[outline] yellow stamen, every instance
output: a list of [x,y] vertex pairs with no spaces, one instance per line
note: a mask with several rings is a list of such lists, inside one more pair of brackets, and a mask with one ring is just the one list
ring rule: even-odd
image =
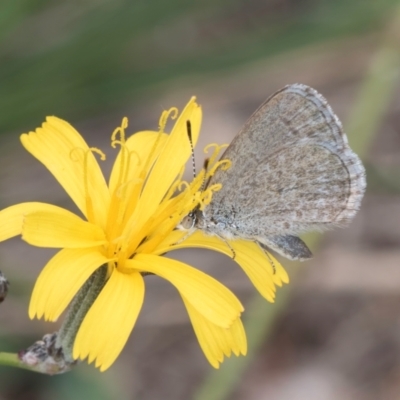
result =
[[203,192],[201,198],[200,210],[204,210],[205,206],[206,206],[211,203],[213,191],[214,192],[221,190],[222,186],[222,184],[216,184],[212,185]]
[[178,109],[175,107],[173,107],[168,110],[165,110],[163,111],[159,120],[159,129],[160,133],[164,132],[169,117],[173,120],[175,120],[177,117],[179,113]]
[[120,141],[124,143],[125,143],[125,130],[128,126],[128,119],[129,118],[125,117],[122,119],[121,126],[117,128],[113,131],[113,132],[111,136],[111,146],[114,148],[117,146],[113,143],[117,142],[116,140],[116,136],[119,132],[120,136]]
[[[118,177],[118,182],[116,185],[116,189],[112,195],[107,224],[108,239],[110,240],[110,245],[108,250],[109,256],[121,250],[117,247],[121,244],[113,239],[119,236],[124,226],[124,219],[127,219],[126,207],[128,188],[132,184],[142,187],[143,180],[137,178],[127,182],[127,177],[132,166],[134,156],[137,160],[136,165],[141,165],[141,158],[135,150],[129,151],[126,145],[125,130],[128,125],[128,120],[125,116],[122,121],[121,126],[114,131],[111,136],[111,146],[115,149],[118,145],[121,147],[120,154],[120,169]],[[121,135],[119,139],[117,139],[117,134]]]
[[230,168],[232,164],[230,160],[226,159],[216,162],[207,172],[206,179],[207,179],[213,176],[218,168],[220,168],[225,171]]
[[[141,170],[139,177],[143,183],[142,185],[137,184],[130,196],[130,201],[127,207],[125,226],[131,225],[131,228],[125,234],[126,238],[132,243],[129,248],[133,253],[136,248],[144,236],[136,234],[137,227],[134,222],[129,220],[132,216],[139,200],[143,185],[151,168],[150,164],[154,158],[154,153],[156,150],[169,117],[172,119],[176,119],[178,115],[178,108],[172,108],[167,111],[164,111],[161,116],[159,121],[160,133],[155,141],[143,167]],[[167,199],[173,195],[184,172],[184,168],[183,167],[177,179],[164,198]],[[144,227],[141,227],[140,230],[141,232]]]
[[101,161],[105,161],[106,160],[106,156],[104,152],[103,153],[100,149],[93,147],[92,147],[89,149],[92,153],[100,155],[100,159]]
[[[88,171],[89,169],[88,164],[89,158],[89,154],[97,154],[100,156],[100,160],[104,161],[106,158],[105,154],[98,148],[92,147],[87,150],[78,147],[73,149],[72,149],[70,153],[70,157],[72,161],[77,162],[83,161],[83,174],[85,195],[86,209],[86,216],[89,222],[95,223],[95,218],[92,200],[89,190],[89,176]],[[83,155],[83,160],[80,160],[80,157],[78,156],[79,152]]]
[[[126,142],[125,134],[125,130],[128,126],[128,120],[125,116],[121,121],[121,126],[114,130],[111,136],[111,144],[112,148],[116,148],[118,144],[121,148],[120,155],[121,153],[121,161],[119,177],[117,187],[119,187],[121,183],[125,182],[127,173],[128,173],[129,169],[130,154],[125,144]],[[120,137],[119,139],[115,139],[119,133]]]
[[202,178],[201,176],[195,179],[193,183],[189,185],[185,181],[177,182],[176,188],[186,186],[183,191],[174,197],[172,192],[170,198],[166,197],[160,205],[157,211],[148,222],[143,227],[140,232],[140,237],[146,237],[146,241],[144,241],[136,251],[133,246],[129,248],[129,252],[150,252],[156,248],[158,244],[162,242],[165,238],[188,213],[202,203],[202,194],[199,190],[201,186]]
[[[112,244],[113,243],[113,239],[120,234],[124,217],[124,210],[123,201],[127,188],[125,183],[131,162],[130,155],[124,141],[113,140],[112,144],[114,148],[118,145],[121,145],[120,155],[121,159],[120,164],[120,169],[118,177],[118,182],[116,186],[116,190],[112,194],[108,216],[107,227],[108,238]],[[109,249],[110,255],[116,251],[115,246],[111,245]],[[118,132],[124,135],[122,127]],[[113,134],[114,138],[117,131],[117,129]]]
[[213,165],[222,150],[228,146],[228,144],[219,145],[215,143],[211,143],[204,148],[204,153],[208,154],[209,150],[214,147],[213,153],[209,159],[209,165]]

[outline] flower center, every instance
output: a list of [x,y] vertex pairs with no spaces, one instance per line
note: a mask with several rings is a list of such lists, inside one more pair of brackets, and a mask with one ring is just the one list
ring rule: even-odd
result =
[[[209,159],[205,168],[189,183],[182,180],[184,166],[180,172],[153,214],[139,226],[135,222],[134,216],[140,201],[142,191],[153,165],[159,154],[159,144],[169,118],[176,119],[178,110],[173,108],[162,113],[159,124],[159,135],[154,140],[152,146],[145,157],[130,148],[126,140],[125,131],[128,125],[128,120],[124,118],[120,126],[113,133],[111,137],[111,144],[113,148],[120,146],[120,151],[115,164],[115,175],[110,180],[111,198],[106,229],[108,244],[106,250],[107,257],[113,258],[116,262],[110,263],[109,268],[117,268],[120,272],[127,273],[131,272],[125,267],[125,260],[132,258],[138,253],[153,253],[159,245],[176,227],[183,218],[195,209],[203,210],[211,201],[213,192],[221,189],[221,184],[215,184],[205,187],[205,183],[212,177],[218,168],[227,169],[230,165],[230,160],[217,161],[219,154],[224,147],[214,144],[206,147],[205,152],[214,147],[213,152]],[[97,149],[90,149],[97,152]]]

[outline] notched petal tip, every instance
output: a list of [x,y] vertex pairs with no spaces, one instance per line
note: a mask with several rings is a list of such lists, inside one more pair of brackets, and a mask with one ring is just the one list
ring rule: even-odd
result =
[[103,372],[112,365],[124,347],[135,324],[143,303],[145,288],[143,278],[137,271],[130,274],[124,274],[114,270],[109,279],[85,317],[80,327],[74,343],[73,354],[74,358],[84,359],[88,357],[88,363],[95,361],[95,366]]
[[236,319],[229,328],[222,328],[216,325],[201,315],[188,301],[183,295],[182,298],[189,315],[192,325],[200,346],[203,351],[205,356],[209,362],[214,368],[218,369],[225,357],[230,357],[232,353],[238,356],[247,352],[247,340],[243,325],[240,318]]

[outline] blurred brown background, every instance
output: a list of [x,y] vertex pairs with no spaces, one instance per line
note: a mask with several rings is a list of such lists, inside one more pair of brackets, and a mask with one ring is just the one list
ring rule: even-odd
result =
[[[276,305],[262,301],[238,266],[226,257],[198,249],[172,254],[220,279],[237,294],[244,304],[250,352],[246,358],[230,359],[216,373],[208,364],[198,346],[179,296],[171,286],[155,276],[147,279],[145,305],[128,344],[117,362],[104,374],[85,364],[64,375],[52,377],[0,366],[0,400],[100,399],[229,400],[365,400],[400,399],[400,93],[397,82],[400,69],[400,2],[393,0],[223,0],[187,2],[179,0],[117,1],[105,0],[52,2],[47,0],[19,0],[0,3],[0,189],[0,207],[35,200],[58,204],[74,210],[74,206],[51,175],[20,146],[19,134],[40,126],[46,115],[57,115],[73,124],[92,146],[99,147],[109,155],[104,167],[107,172],[114,155],[109,146],[111,132],[126,114],[130,120],[129,132],[157,128],[160,111],[175,105],[181,109],[192,95],[196,95],[204,113],[201,141],[195,151],[199,166],[203,158],[202,149],[208,142],[229,142],[263,99],[288,83],[302,82],[322,92],[342,120],[353,147],[362,154],[368,174],[368,190],[360,212],[348,229],[325,234],[322,240],[309,236],[316,258],[300,265],[283,261],[293,281],[286,288],[278,290]],[[17,352],[47,333],[57,329],[57,325],[27,319],[27,308],[34,280],[53,252],[28,246],[18,238],[0,244],[0,268],[12,282],[8,299],[0,307],[0,351]]]

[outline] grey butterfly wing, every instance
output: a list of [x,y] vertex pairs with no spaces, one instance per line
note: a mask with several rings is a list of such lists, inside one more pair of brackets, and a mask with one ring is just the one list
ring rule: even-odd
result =
[[204,225],[223,237],[239,237],[259,241],[289,258],[304,259],[311,255],[307,247],[296,235],[309,230],[319,230],[348,223],[358,210],[365,188],[365,172],[360,160],[349,147],[340,122],[322,96],[314,90],[304,85],[297,84],[286,87],[272,96],[255,112],[232,142],[221,158],[231,160],[232,166],[226,171],[218,170],[209,183],[222,183],[222,189],[214,194],[211,204],[204,210]]

